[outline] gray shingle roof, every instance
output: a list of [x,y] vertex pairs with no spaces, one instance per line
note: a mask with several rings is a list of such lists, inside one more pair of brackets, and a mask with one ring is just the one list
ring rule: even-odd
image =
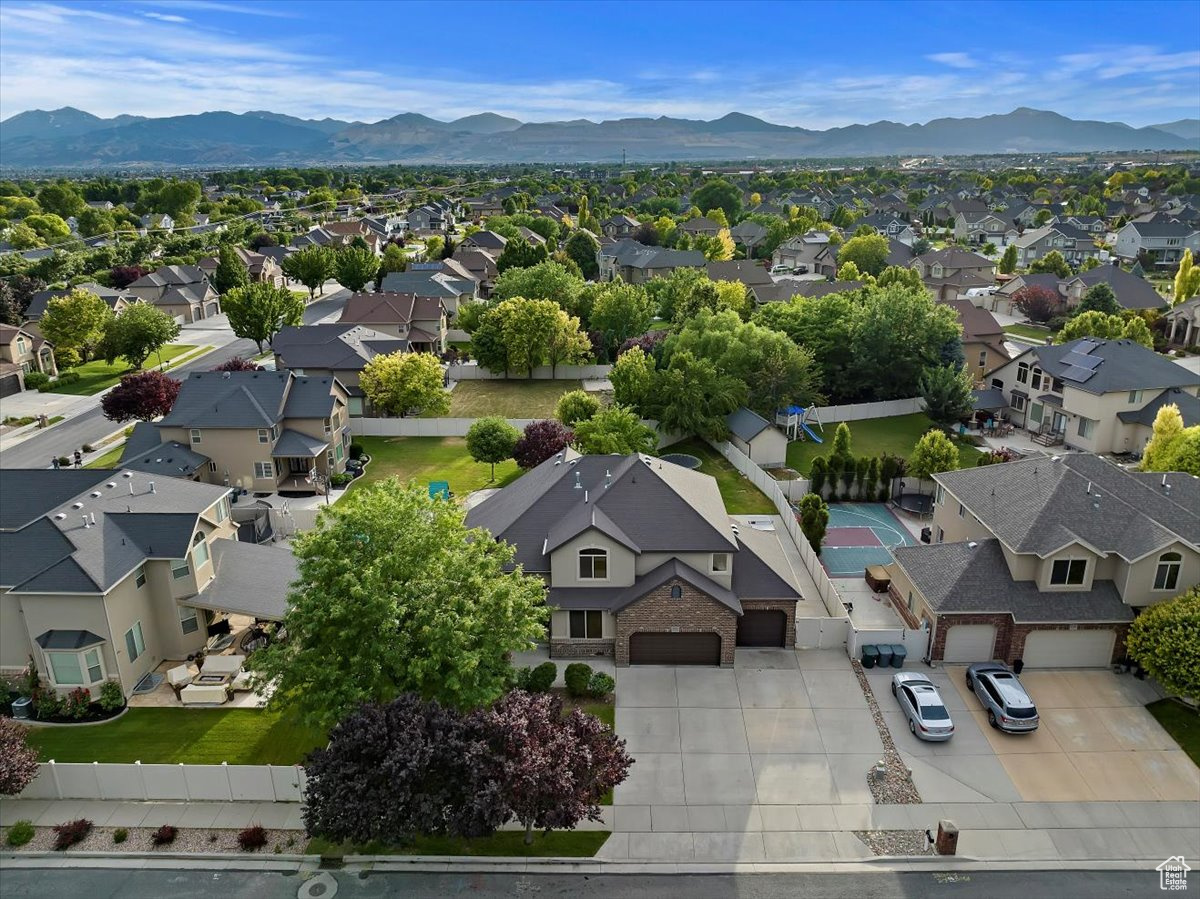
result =
[[317,457],[329,446],[328,441],[316,438],[291,429],[285,429],[280,435],[272,451],[272,457],[278,458],[287,457]]
[[71,469],[67,470],[38,470],[0,469],[0,524],[0,532],[20,529],[45,515],[48,510],[59,505],[109,479],[113,474],[106,470]]
[[[1184,368],[1132,340],[1100,340],[1093,338],[1081,338],[1061,345],[1036,346],[1027,351],[1036,356],[1043,371],[1077,389],[1096,395],[1142,389],[1148,390],[1195,385],[1195,376]],[[1083,354],[1102,360],[1094,369],[1094,373],[1084,381],[1071,378],[1070,363],[1063,358],[1072,353]]]
[[291,584],[298,579],[298,561],[289,549],[273,546],[263,546],[231,540],[220,540],[213,543],[212,550],[215,578],[203,592],[187,600],[187,605],[251,615],[258,618],[282,620],[287,608],[287,595]]
[[684,581],[741,616],[742,606],[735,594],[693,568],[677,559],[669,559],[649,572],[637,578],[633,585],[624,589],[612,600],[611,611],[616,612],[635,603],[651,591],[673,579],[679,579]]
[[[188,477],[209,462],[209,457],[194,451],[189,447],[177,441],[167,441],[146,446],[145,434],[157,440],[157,430],[152,423],[140,422],[126,444],[118,467],[147,473],[175,477]],[[139,434],[137,427],[143,425],[147,428]]]
[[334,377],[297,376],[289,372],[261,372],[194,372],[184,381],[173,409],[159,422],[159,426],[193,428],[269,428],[285,418],[327,418],[334,406]]
[[1118,303],[1123,307],[1129,309],[1157,309],[1167,302],[1150,283],[1112,264],[1106,264],[1082,273],[1067,281],[1078,279],[1088,289],[1100,283],[1108,284],[1113,290]]
[[771,426],[767,420],[753,411],[745,407],[741,407],[728,415],[726,420],[730,430],[733,434],[747,443]]
[[[1173,490],[1170,496],[1150,481],[1136,476],[1094,454],[1079,453],[1060,456],[1057,461],[1041,458],[941,473],[933,477],[1012,551],[1047,556],[1077,541],[1104,553],[1114,553],[1130,562],[1181,538],[1194,545],[1200,542],[1200,504],[1185,505],[1184,490]],[[1177,474],[1167,478],[1177,483],[1193,480],[1187,475]]]
[[1140,409],[1133,411],[1118,412],[1118,417],[1121,421],[1132,424],[1141,424],[1152,428],[1158,410],[1167,405],[1175,405],[1179,409],[1185,428],[1200,424],[1200,397],[1189,394],[1178,388],[1173,388],[1163,391]]
[[271,345],[283,366],[292,369],[327,369],[331,371],[360,371],[376,355],[407,351],[410,341],[379,332],[362,325],[334,323],[313,325],[284,327],[276,334]]
[[963,542],[893,548],[894,559],[937,613],[1010,613],[1016,622],[1125,622],[1133,619],[1132,610],[1124,604],[1111,581],[1094,581],[1092,591],[1039,591],[1034,581],[1013,581],[998,540],[983,540],[974,545]]
[[53,629],[45,632],[34,639],[42,649],[51,650],[77,650],[105,642],[103,638],[87,630],[61,630]]

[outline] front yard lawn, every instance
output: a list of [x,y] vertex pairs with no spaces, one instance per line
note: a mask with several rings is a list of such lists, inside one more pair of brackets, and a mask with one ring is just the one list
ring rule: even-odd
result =
[[535,830],[532,845],[524,845],[524,831],[500,831],[488,837],[471,839],[449,837],[417,836],[411,844],[399,848],[372,842],[364,845],[348,844],[335,844],[319,837],[311,840],[306,850],[306,854],[337,858],[349,855],[425,855],[448,856],[545,857],[593,857],[609,836],[608,831],[553,831],[547,835]]
[[490,465],[473,461],[467,451],[465,438],[409,437],[390,438],[374,437],[358,437],[354,442],[362,444],[371,460],[364,475],[354,481],[354,485],[363,485],[394,476],[400,477],[402,481],[414,480],[426,487],[430,481],[448,481],[451,491],[460,498],[477,489],[504,486],[519,477],[522,472],[515,462],[511,460],[496,464],[496,482],[489,482]]
[[41,761],[88,763],[182,763],[205,764],[298,764],[309,751],[325,742],[324,734],[285,720],[278,713],[251,709],[135,708],[109,723],[85,726],[30,727],[29,741],[39,752]]
[[1196,765],[1200,767],[1200,713],[1172,699],[1163,699],[1147,704],[1147,709],[1186,753]]
[[662,454],[683,453],[695,456],[702,460],[699,471],[715,478],[728,514],[733,515],[766,514],[773,515],[778,513],[773,503],[746,478],[741,475],[724,457],[706,442],[697,437],[662,448]]
[[106,469],[115,467],[123,454],[125,441],[121,440],[113,447],[96,459],[83,466],[88,469]]
[[583,388],[579,380],[467,380],[457,382],[451,396],[451,407],[447,417],[466,418],[477,418],[494,415],[512,419],[552,419],[558,399],[566,392]]
[[1049,328],[1040,326],[1025,324],[1010,324],[1003,327],[1004,332],[1020,337],[1026,338],[1040,345],[1044,343],[1053,335]]
[[[851,433],[851,452],[855,457],[872,456],[888,453],[907,459],[919,438],[935,425],[923,412],[908,415],[848,422]],[[812,460],[818,456],[829,454],[837,423],[825,425],[824,430],[814,425],[810,425],[825,441],[819,445],[809,440],[789,442],[787,452],[787,465],[808,477]],[[975,467],[982,453],[969,444],[958,443],[961,468]]]
[[[129,373],[129,365],[123,360],[119,360],[110,365],[102,359],[97,359],[67,370],[80,374],[80,380],[73,383],[60,385],[56,382],[51,384],[49,392],[72,395],[93,395],[117,384],[122,376]],[[160,362],[165,363],[196,350],[197,346],[184,344],[180,345],[169,344],[163,347],[160,354],[152,354],[146,361],[141,370],[152,370],[159,367]]]

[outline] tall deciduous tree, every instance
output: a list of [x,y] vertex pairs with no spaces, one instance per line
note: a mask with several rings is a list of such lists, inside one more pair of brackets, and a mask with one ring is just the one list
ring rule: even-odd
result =
[[284,273],[287,277],[302,284],[309,290],[310,301],[315,298],[316,292],[333,274],[334,264],[333,253],[329,248],[320,246],[309,246],[285,257],[281,266]]
[[1169,601],[1154,604],[1139,614],[1130,627],[1127,642],[1128,652],[1151,676],[1173,694],[1194,698],[1200,695],[1200,628],[1200,587],[1195,587]]
[[973,410],[972,380],[965,369],[952,366],[930,366],[922,375],[919,382],[920,391],[926,405],[926,412],[935,423],[943,427],[948,427],[969,417]]
[[495,481],[495,464],[512,458],[517,443],[521,436],[520,432],[503,418],[496,416],[490,416],[476,420],[467,431],[466,442],[468,452],[476,462],[489,463],[491,467],[490,480]]
[[692,194],[692,204],[700,209],[707,209],[720,208],[725,212],[727,222],[735,222],[741,210],[741,190],[735,185],[723,179],[717,178],[708,181]]
[[943,431],[936,429],[931,429],[917,441],[907,463],[906,470],[911,475],[920,479],[927,480],[937,473],[955,470],[959,467],[960,456],[958,450]]
[[51,299],[39,324],[43,336],[55,346],[75,351],[85,363],[103,338],[108,323],[113,317],[112,311],[105,302],[93,293],[77,288],[65,296]]
[[255,341],[260,354],[282,327],[302,324],[305,305],[304,300],[286,288],[278,288],[267,282],[256,282],[243,287],[233,289],[222,298],[222,309],[227,315],[232,329],[236,336]]
[[1200,477],[1200,424],[1185,428],[1178,404],[1171,403],[1163,406],[1156,414],[1152,429],[1152,435],[1144,450],[1141,467],[1145,471],[1182,471]]
[[1018,253],[1016,245],[1011,243],[1005,248],[998,265],[999,273],[1009,274],[1013,273],[1017,267]]
[[1068,278],[1072,273],[1070,266],[1060,251],[1052,250],[1040,259],[1034,261],[1030,266],[1030,271],[1034,273],[1052,273],[1061,278]]
[[248,660],[259,682],[276,684],[269,705],[284,708],[310,726],[331,727],[365,702],[387,702],[408,691],[462,710],[492,702],[506,690],[511,669],[508,654],[529,650],[545,631],[544,585],[541,579],[505,570],[514,559],[514,548],[464,524],[464,511],[456,504],[430,498],[424,487],[392,479],[349,491],[339,503],[322,509],[315,529],[299,534],[292,547],[300,565],[283,622],[289,636],[254,653]]
[[499,275],[492,292],[492,300],[503,300],[519,297],[531,300],[548,300],[556,303],[570,315],[579,315],[579,296],[585,282],[571,273],[562,265],[550,259],[536,265],[523,268],[510,268]]
[[601,409],[601,403],[596,396],[579,389],[562,394],[556,405],[555,418],[567,427],[572,427],[593,417]]
[[526,426],[521,437],[516,444],[513,451],[513,457],[521,468],[528,470],[533,468],[565,449],[574,439],[574,432],[557,420],[540,420],[531,422]]
[[534,266],[546,260],[549,255],[545,245],[533,245],[523,238],[518,238],[508,242],[497,260],[497,269],[501,274],[511,268],[522,268]]
[[599,246],[597,240],[588,233],[577,229],[564,243],[563,249],[578,265],[583,276],[588,279],[594,279],[598,273],[598,262],[596,256]]
[[213,286],[219,293],[223,294],[235,288],[247,286],[250,282],[248,271],[231,244],[222,244],[218,251],[218,263],[212,280]]
[[837,257],[840,275],[841,266],[852,262],[860,273],[876,276],[882,273],[887,264],[886,260],[890,253],[888,239],[880,234],[873,234],[853,237],[847,240],[838,248]]
[[178,336],[181,327],[174,317],[153,305],[139,302],[126,307],[121,314],[109,320],[99,350],[110,365],[119,357],[124,357],[132,369],[139,369],[146,359]]
[[374,407],[386,414],[404,416],[410,409],[419,409],[423,414],[444,415],[450,410],[450,395],[444,390],[444,378],[441,364],[434,355],[427,353],[394,353],[376,356],[367,363],[360,376],[360,386]]
[[1014,307],[1020,311],[1032,322],[1044,323],[1060,313],[1064,306],[1064,301],[1062,297],[1056,290],[1038,285],[1026,285],[1015,291],[1012,297]]
[[361,291],[367,284],[373,281],[379,270],[379,261],[372,250],[365,246],[349,246],[337,252],[334,261],[334,277],[340,285],[353,292]]
[[1200,269],[1195,266],[1191,249],[1186,249],[1182,257],[1174,279],[1172,305],[1177,305],[1200,293]]
[[618,403],[632,408],[640,413],[653,388],[656,371],[656,364],[653,357],[645,352],[638,346],[634,346],[619,356],[610,373],[610,380],[613,386],[614,400]]
[[575,428],[575,445],[580,452],[586,454],[609,454],[652,453],[657,446],[658,438],[654,430],[643,423],[633,410],[617,405],[601,408],[592,418],[580,422]]
[[157,370],[126,374],[117,386],[101,397],[101,408],[106,418],[116,422],[123,422],[131,420],[151,421],[170,412],[181,388],[180,382]]
[[706,439],[724,440],[729,432],[726,417],[746,401],[748,391],[745,383],[731,375],[723,374],[712,360],[697,357],[687,350],[680,350],[672,354],[669,365],[657,373],[648,411],[649,415],[657,420],[663,432],[699,436]]
[[564,717],[561,699],[549,693],[534,694],[514,690],[484,713],[494,748],[502,759],[497,779],[506,805],[526,829],[525,843],[532,843],[534,829],[572,828],[582,820],[601,821],[599,802],[607,792],[623,781],[633,761],[625,751],[625,743],[597,718],[577,708]]
[[1111,315],[1098,311],[1090,311],[1071,317],[1055,337],[1056,343],[1065,343],[1084,337],[1092,337],[1105,340],[1120,339],[1131,339],[1149,348],[1153,348],[1153,336],[1145,322],[1140,316]]
[[590,317],[590,327],[601,334],[607,350],[610,354],[626,340],[644,333],[649,327],[653,317],[653,304],[642,287],[621,282],[611,282],[598,287]]

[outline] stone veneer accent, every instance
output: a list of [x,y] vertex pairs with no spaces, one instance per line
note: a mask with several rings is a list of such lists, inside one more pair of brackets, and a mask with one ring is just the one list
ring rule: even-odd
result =
[[795,626],[796,600],[742,600],[743,611],[762,610],[776,610],[783,611],[786,616],[785,639],[784,648],[790,648],[795,646]]
[[[618,667],[628,667],[630,637],[637,632],[715,632],[721,636],[721,667],[733,667],[738,615],[731,609],[679,578],[673,578],[645,595],[616,614],[615,662]],[[682,587],[682,597],[673,600],[670,595],[672,585]],[[794,644],[794,623],[791,637]]]
[[554,659],[585,659],[601,657],[606,658],[613,658],[615,650],[614,639],[588,640],[556,639],[550,642],[550,657]]

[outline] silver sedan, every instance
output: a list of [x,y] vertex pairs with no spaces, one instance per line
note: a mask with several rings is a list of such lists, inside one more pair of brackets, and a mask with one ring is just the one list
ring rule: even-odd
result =
[[952,737],[955,729],[949,713],[936,686],[924,675],[914,672],[899,672],[892,677],[891,689],[908,721],[910,731],[922,741],[946,741]]

